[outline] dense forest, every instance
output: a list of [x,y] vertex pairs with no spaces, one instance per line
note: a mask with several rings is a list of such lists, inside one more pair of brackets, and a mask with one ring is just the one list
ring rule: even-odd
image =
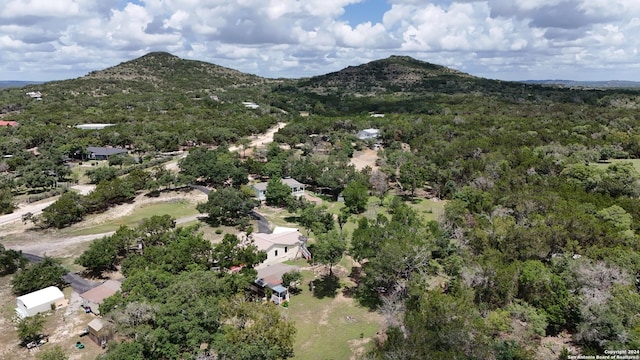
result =
[[[247,193],[248,175],[263,180],[291,177],[335,199],[343,195],[348,208],[342,217],[327,216],[322,208],[272,197],[269,201],[299,214],[298,220],[315,238],[320,261],[332,266],[335,252],[346,253],[362,265],[362,275],[354,295],[362,305],[386,315],[386,328],[361,357],[371,359],[535,359],[542,338],[566,333],[583,354],[603,354],[605,350],[640,348],[640,254],[640,175],[637,160],[640,156],[640,91],[631,89],[572,89],[483,79],[405,57],[393,57],[319,77],[299,80],[264,79],[201,63],[181,60],[167,54],[155,53],[82,78],[0,91],[0,113],[20,126],[0,128],[0,212],[12,212],[18,195],[55,189],[58,182],[73,181],[65,162],[82,159],[87,146],[127,147],[140,157],[130,174],[94,174],[98,192],[83,196],[68,191],[39,220],[42,226],[61,227],[82,220],[83,215],[126,200],[142,189],[155,190],[195,183],[217,189],[201,207],[211,222],[246,228],[249,210],[255,205]],[[139,229],[124,228],[95,244],[77,261],[99,273],[118,264],[127,278],[120,293],[104,307],[129,340],[110,348],[104,358],[196,358],[201,343],[210,344],[219,358],[274,359],[291,357],[294,326],[276,312],[246,300],[244,287],[253,280],[250,266],[235,275],[210,270],[259,263],[262,255],[249,247],[239,253],[241,238],[231,236],[215,247],[203,240],[195,228],[176,228],[169,219],[155,218]],[[277,144],[248,156],[227,151],[230,143],[249,144],[241,138],[264,131],[280,121],[288,124],[274,135]],[[190,148],[177,176],[145,164],[160,153]],[[446,201],[443,218],[428,223],[408,205],[418,196]],[[357,170],[348,163],[355,150],[376,146],[380,144],[376,169]],[[373,217],[363,216],[362,192],[387,202],[386,212]],[[142,255],[125,256],[127,240],[144,236],[149,246]],[[356,132],[366,128],[380,128],[380,137],[374,141],[357,139]],[[343,237],[341,229],[348,216],[357,219],[357,229]],[[114,123],[101,131],[74,128],[81,123]],[[24,95],[31,91],[41,91],[42,101]],[[186,312],[176,304],[188,301],[195,305]],[[253,101],[261,106],[247,109],[241,101]],[[108,262],[103,256],[91,257],[109,248]],[[269,182],[274,194],[279,183]]]

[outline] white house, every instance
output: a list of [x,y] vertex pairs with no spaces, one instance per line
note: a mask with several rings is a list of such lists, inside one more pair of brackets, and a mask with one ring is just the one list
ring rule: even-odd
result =
[[259,108],[259,105],[253,102],[247,101],[241,103],[247,108],[251,109],[255,109]]
[[114,126],[114,124],[104,123],[94,123],[92,124],[80,124],[75,126],[76,128],[84,130],[99,130],[103,129],[107,127]]
[[379,129],[370,128],[369,129],[365,129],[357,133],[357,137],[361,140],[371,139],[376,138],[379,136]]
[[[291,195],[296,197],[300,197],[304,195],[304,184],[301,183],[291,178],[286,178],[281,180],[283,184],[288,185],[291,189]],[[253,185],[252,186],[254,190],[256,198],[261,201],[266,200],[267,182],[261,182]]]
[[300,247],[304,245],[304,238],[300,232],[295,228],[276,227],[271,234],[263,233],[253,233],[251,236],[258,250],[265,251],[267,255],[266,259],[260,266],[265,266],[295,259],[297,257],[305,257]]
[[17,306],[15,310],[19,318],[24,318],[64,306],[67,304],[63,293],[56,286],[52,286],[21,296],[16,298]]

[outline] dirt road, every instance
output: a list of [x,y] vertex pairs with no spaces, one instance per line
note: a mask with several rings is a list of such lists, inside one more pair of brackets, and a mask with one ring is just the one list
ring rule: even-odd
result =
[[[262,134],[257,135],[251,138],[252,140],[248,147],[248,148],[253,147],[259,147],[263,145],[266,145],[272,142],[275,134],[277,131],[283,128],[288,124],[281,122],[271,128],[266,132]],[[234,145],[229,147],[229,151],[238,151],[240,146]]]

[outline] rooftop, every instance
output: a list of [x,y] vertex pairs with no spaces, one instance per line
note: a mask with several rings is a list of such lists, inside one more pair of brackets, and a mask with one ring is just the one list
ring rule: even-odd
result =
[[95,155],[102,156],[108,156],[121,153],[125,153],[128,151],[125,149],[120,148],[100,147],[87,147],[88,152],[89,152]]
[[121,289],[121,283],[117,281],[112,280],[108,280],[100,285],[81,294],[80,293],[81,298],[92,302],[96,304],[101,304],[106,298],[111,296]]
[[51,286],[46,288],[27,294],[21,296],[16,299],[20,301],[28,308],[30,308],[49,302],[53,302],[60,299],[64,299],[64,294],[56,286]]

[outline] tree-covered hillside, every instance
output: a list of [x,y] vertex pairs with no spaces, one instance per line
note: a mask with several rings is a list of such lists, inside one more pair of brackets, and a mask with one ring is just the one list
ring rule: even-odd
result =
[[[4,118],[19,121],[18,127],[0,128],[1,174],[0,199],[9,210],[15,189],[48,188],[67,176],[63,159],[91,145],[127,147],[142,154],[196,147],[179,164],[179,176],[160,169],[148,173],[140,168],[125,178],[117,178],[114,170],[91,174],[112,178],[98,184],[99,195],[64,195],[65,209],[103,204],[119,189],[132,189],[114,201],[125,201],[138,189],[193,183],[216,188],[198,209],[209,213],[209,223],[246,226],[253,195],[243,186],[250,179],[270,181],[269,205],[286,207],[314,239],[319,261],[331,269],[344,250],[360,264],[350,294],[363,305],[385,314],[386,324],[363,357],[377,359],[529,359],[549,357],[548,341],[560,342],[578,353],[603,355],[605,350],[640,347],[640,298],[637,282],[640,271],[640,129],[640,91],[619,89],[595,90],[561,88],[483,79],[405,57],[393,57],[314,78],[297,80],[264,79],[203,63],[178,59],[168,54],[155,53],[79,79],[0,91],[0,104]],[[237,238],[228,237],[220,248],[211,247],[191,228],[164,232],[146,253],[125,257],[116,252],[117,238],[103,240],[114,259],[99,269],[121,265],[128,278],[124,285],[129,295],[114,298],[114,315],[131,342],[114,347],[107,359],[132,350],[141,357],[183,358],[197,355],[200,343],[208,343],[227,358],[251,358],[258,350],[247,341],[255,329],[236,326],[238,317],[259,325],[259,308],[223,298],[223,292],[241,293],[252,274],[209,273],[225,253],[238,266]],[[291,176],[331,202],[343,197],[346,210],[331,215],[326,208],[292,199],[278,180]],[[280,120],[288,124],[274,135],[277,143],[245,154],[248,142],[239,138],[263,131]],[[430,222],[413,206],[426,198],[444,205],[443,217]],[[350,162],[356,151],[370,148],[376,155],[375,165],[357,169]],[[185,289],[202,296],[195,308],[181,313],[177,305],[186,295]],[[277,347],[267,359],[291,356],[290,346],[266,337],[265,344]],[[127,324],[127,311],[141,311],[149,317],[144,324]],[[84,122],[116,124],[101,130],[79,130],[73,126]],[[379,130],[378,138],[359,139],[358,132],[371,127]],[[244,152],[232,154],[224,144],[239,142]],[[182,334],[192,324],[208,334]],[[289,322],[277,324],[290,337]],[[25,95],[40,90],[42,101]],[[255,101],[257,109],[245,107],[242,101]],[[366,194],[376,195],[374,207]],[[561,349],[552,357],[563,358]],[[277,318],[269,311],[266,320]]]

